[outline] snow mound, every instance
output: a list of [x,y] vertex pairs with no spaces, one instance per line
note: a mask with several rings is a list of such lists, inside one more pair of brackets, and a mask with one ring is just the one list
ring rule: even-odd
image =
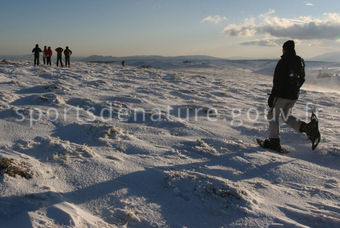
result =
[[[43,206],[45,203],[35,204],[31,201],[38,200],[48,202],[48,197],[55,197],[49,194],[45,194],[39,198],[34,198],[32,195],[32,198],[27,197],[22,203],[26,203],[26,208],[28,204],[33,209],[25,216],[21,213],[17,214],[14,218],[7,219],[2,225],[5,227],[20,227],[27,226],[40,228],[47,227],[79,227],[96,228],[100,227],[107,228],[113,228],[117,226],[111,225],[107,223],[102,219],[93,215],[79,207],[74,205],[67,202],[62,202],[53,204],[49,206]],[[33,208],[40,208],[36,210]]]
[[228,208],[232,207],[242,209],[240,208],[248,207],[250,202],[249,197],[247,191],[236,183],[230,180],[207,175],[202,173],[197,172],[188,170],[171,170],[169,171],[165,171],[165,177],[166,185],[179,197],[181,197],[186,200],[191,200],[194,198],[200,200],[204,205],[209,207],[213,207],[217,210],[223,208]]
[[18,98],[18,95],[11,93],[9,93],[5,91],[0,91],[0,101],[6,103],[10,103],[14,101]]
[[13,149],[21,152],[27,155],[32,156],[41,161],[65,161],[73,158],[79,158],[83,159],[95,157],[96,155],[88,146],[76,144],[69,141],[66,141],[59,138],[51,137],[44,138],[42,137],[37,137],[31,141],[18,141],[13,147]]
[[62,93],[66,91],[69,91],[69,88],[61,83],[60,82],[56,82],[56,83],[47,84],[43,85],[39,85],[28,88],[21,89],[21,90],[16,93],[21,94],[27,94],[31,93],[36,94],[42,93],[55,92]]
[[123,208],[116,208],[112,213],[113,221],[114,219],[115,223],[123,226],[126,225],[137,225],[135,224],[141,225],[141,219],[135,214],[133,210],[127,208],[121,209]]
[[209,145],[204,141],[201,139],[197,139],[197,145],[195,146],[195,150],[196,149],[200,152],[204,154],[209,154],[216,155],[218,154],[217,150]]
[[32,95],[23,97],[16,100],[11,103],[13,105],[52,105],[65,104],[65,103],[64,99],[60,96],[53,93],[48,93],[50,94],[36,95]]
[[[33,225],[37,226],[40,224],[44,224],[44,226],[68,227],[86,227],[91,228],[104,227],[102,228],[116,227],[108,224],[101,219],[96,217],[89,213],[76,206],[66,202],[61,202],[63,203],[56,204],[46,208],[42,211],[37,212],[33,212],[30,214],[40,215],[35,217],[33,220]],[[38,217],[42,218],[42,222]],[[44,217],[41,215],[45,215]]]
[[120,129],[107,124],[98,123],[94,124],[86,124],[72,123],[64,126],[60,126],[54,130],[52,136],[59,138],[63,140],[72,142],[76,144],[92,146],[103,146],[108,145],[107,143],[112,139],[117,139],[117,138],[126,136],[127,134]]

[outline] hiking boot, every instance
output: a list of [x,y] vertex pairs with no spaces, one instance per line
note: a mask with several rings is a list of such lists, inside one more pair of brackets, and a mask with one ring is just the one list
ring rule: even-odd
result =
[[313,113],[312,112],[311,120],[309,123],[301,122],[300,131],[301,132],[306,133],[307,136],[310,141],[311,139],[312,145],[312,149],[314,150],[317,146],[321,140],[321,136],[318,125],[318,121],[317,116]]
[[305,133],[306,133],[307,136],[311,141],[314,137],[315,139],[315,129],[314,124],[312,121],[308,123],[308,124],[304,122],[302,122],[300,128],[300,132]]
[[278,151],[281,150],[280,139],[278,138],[268,138],[270,139],[265,139],[263,143],[263,147],[266,148],[276,150]]

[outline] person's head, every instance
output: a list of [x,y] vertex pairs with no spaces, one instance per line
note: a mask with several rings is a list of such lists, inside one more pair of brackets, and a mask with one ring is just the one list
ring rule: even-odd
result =
[[48,48],[49,49],[51,49],[50,45]]
[[293,40],[289,40],[285,42],[282,47],[283,53],[283,54],[288,53],[295,53],[295,44]]
[[35,47],[37,47],[38,49],[39,45],[37,43]]
[[67,47],[66,45],[66,49],[69,49],[68,45]]

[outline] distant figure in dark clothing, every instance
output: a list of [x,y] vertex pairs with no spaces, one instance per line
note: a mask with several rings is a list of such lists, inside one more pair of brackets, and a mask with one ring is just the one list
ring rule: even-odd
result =
[[62,58],[63,48],[59,47],[54,50],[57,52],[57,61],[56,65],[58,66],[59,61],[62,68],[63,66]]
[[53,54],[51,48],[52,47],[48,47],[46,54],[47,54],[47,65],[50,65],[51,67],[51,58]]
[[65,61],[65,65],[66,67],[70,67],[70,56],[72,55],[72,51],[70,50],[68,46],[67,45],[65,51],[64,49]]
[[123,67],[124,67],[126,63],[124,59],[121,63]]
[[46,64],[47,60],[47,46],[44,46],[43,55],[43,64]]
[[40,52],[42,52],[42,50],[40,49],[38,44],[37,43],[35,47],[32,51],[33,54],[34,52],[34,66],[39,65],[40,59]]

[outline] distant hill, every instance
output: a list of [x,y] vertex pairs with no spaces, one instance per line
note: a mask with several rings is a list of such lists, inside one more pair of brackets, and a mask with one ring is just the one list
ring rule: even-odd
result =
[[178,56],[172,57],[154,55],[148,56],[131,56],[123,57],[105,56],[93,55],[82,59],[82,61],[96,63],[107,63],[120,64],[121,61],[124,60],[126,61],[127,65],[140,67],[153,68],[165,68],[170,69],[168,68],[189,67],[212,67],[212,63],[213,64],[221,63],[227,60],[219,58],[214,57],[201,55],[185,56]]
[[180,61],[191,60],[195,61],[208,60],[218,60],[222,58],[218,58],[209,56],[202,55],[184,56],[177,56],[173,57],[153,55],[147,56],[149,55],[130,56],[120,57],[110,56],[93,55],[84,58],[81,60],[90,62],[94,61],[99,62],[99,61],[106,62],[116,62],[124,60],[135,61],[145,61],[156,60],[161,61],[176,60]]
[[0,55],[0,60],[5,60],[3,59],[8,60],[28,60],[33,58],[33,55],[29,54],[30,55]]
[[[266,75],[273,75],[275,67],[277,63],[278,59],[243,59],[235,60],[219,58],[208,56],[201,55],[189,56],[183,56],[169,57],[153,55],[154,56],[135,56],[121,57],[105,56],[94,55],[81,59],[82,61],[96,63],[105,63],[120,64],[122,60],[126,60],[127,65],[139,67],[169,69],[173,68],[174,69],[190,67],[201,68],[220,67],[224,67],[227,65],[233,66],[238,68],[247,69],[255,73]],[[340,61],[336,63],[329,61],[323,60],[319,60],[314,60],[310,59],[306,60],[306,66],[311,67],[322,67],[333,66],[335,64],[340,66]]]
[[327,53],[313,57],[308,60],[317,61],[334,62],[340,62],[340,52],[330,52],[328,53]]

